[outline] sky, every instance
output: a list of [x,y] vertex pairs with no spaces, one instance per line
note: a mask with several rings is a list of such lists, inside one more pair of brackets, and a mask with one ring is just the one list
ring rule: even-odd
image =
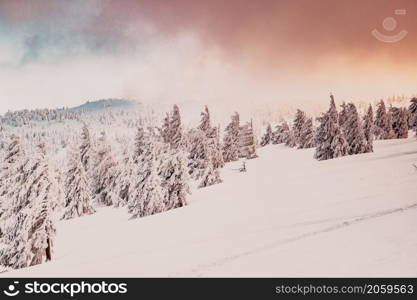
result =
[[89,100],[104,98],[129,98],[151,103],[165,102],[170,103],[192,102],[239,107],[267,104],[280,105],[287,103],[327,103],[329,92],[334,93],[337,99],[348,101],[357,100],[371,101],[394,95],[409,95],[417,93],[417,0],[365,0],[359,1],[335,0],[227,0],[196,1],[185,0],[0,0],[0,113],[16,109],[73,106]]

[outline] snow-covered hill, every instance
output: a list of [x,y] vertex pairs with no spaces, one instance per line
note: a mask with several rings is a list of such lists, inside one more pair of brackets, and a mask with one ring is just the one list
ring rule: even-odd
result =
[[414,135],[406,140],[375,141],[375,153],[351,156],[320,162],[312,159],[313,150],[293,150],[282,145],[268,146],[259,150],[259,158],[247,162],[248,173],[238,173],[239,163],[228,164],[222,171],[223,183],[209,188],[194,190],[189,206],[142,219],[130,220],[124,208],[106,208],[93,215],[59,223],[53,262],[3,274],[8,277],[24,276],[202,276],[417,276],[417,171],[413,165],[417,162],[417,141]]
[[140,104],[131,100],[121,99],[103,99],[101,100],[91,101],[87,101],[87,102],[83,104],[69,109],[71,111],[88,111],[92,112],[96,111],[100,111],[104,109],[115,108],[123,109],[126,108],[131,108],[136,106]]

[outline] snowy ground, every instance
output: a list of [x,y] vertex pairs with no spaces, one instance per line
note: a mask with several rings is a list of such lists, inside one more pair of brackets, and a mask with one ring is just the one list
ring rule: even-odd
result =
[[221,174],[225,183],[193,192],[190,206],[150,217],[129,221],[125,209],[105,208],[95,215],[59,223],[54,262],[22,270],[1,274],[8,277],[17,276],[103,276],[161,276],[166,277],[227,276],[293,276],[417,276],[417,172],[412,164],[417,164],[417,141],[414,136],[406,140],[376,141],[375,153],[346,157],[334,160],[319,162],[312,158],[313,150],[293,150],[280,145],[259,149],[260,158],[247,162],[248,173],[237,172],[240,163],[228,164]]

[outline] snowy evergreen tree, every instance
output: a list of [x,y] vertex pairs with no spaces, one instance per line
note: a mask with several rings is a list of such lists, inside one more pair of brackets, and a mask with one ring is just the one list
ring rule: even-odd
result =
[[152,137],[148,137],[145,143],[144,151],[142,153],[139,158],[141,160],[137,166],[136,180],[130,202],[128,204],[128,211],[132,214],[132,218],[142,217],[152,215],[164,211],[164,193],[162,186],[161,178],[158,173],[158,164],[157,157],[159,153],[157,144]]
[[272,128],[270,123],[268,123],[265,134],[262,136],[260,144],[262,147],[272,143],[273,134],[272,132]]
[[373,109],[371,104],[370,103],[366,114],[364,118],[363,127],[364,134],[365,140],[365,153],[373,152],[373,141],[374,137],[373,134],[374,130],[373,128],[374,124],[373,113]]
[[407,138],[408,136],[408,129],[407,112],[405,108],[391,107],[390,109],[390,113],[392,117],[392,129],[394,134],[394,138],[400,139],[401,138]]
[[344,128],[343,127],[348,118],[349,113],[348,112],[348,106],[344,101],[341,106],[340,105],[341,109],[339,113],[339,124],[340,128]]
[[395,133],[393,129],[393,118],[391,109],[389,109],[386,115],[386,119],[387,127],[385,132],[384,133],[384,139],[395,139],[396,137]]
[[2,218],[2,243],[6,246],[0,249],[0,264],[15,269],[36,265],[52,259],[53,242],[56,232],[52,208],[57,196],[57,187],[53,176],[50,171],[44,142],[39,144],[36,154],[29,159],[22,150],[19,138],[13,137],[7,153],[4,167],[8,168],[8,182],[13,185],[7,190],[2,190],[1,202],[7,201],[7,210],[3,211]]
[[116,207],[124,206],[128,203],[131,190],[130,191],[133,179],[133,173],[135,169],[135,165],[139,162],[139,157],[136,158],[136,163],[134,161],[133,157],[131,154],[129,147],[124,147],[122,154],[122,160],[120,164],[120,168],[118,168],[118,172],[115,183],[116,185],[116,193],[118,196],[117,198],[118,202],[114,200],[113,205]]
[[385,104],[383,100],[382,100],[378,103],[375,117],[374,130],[374,134],[376,138],[381,139],[387,139],[391,138],[390,135],[391,127],[388,123],[388,116]]
[[133,160],[136,164],[137,163],[139,158],[142,154],[144,150],[145,144],[145,133],[143,127],[138,127],[137,130],[135,137],[135,147],[133,155]]
[[170,119],[169,128],[170,126],[169,137],[169,142],[172,148],[175,149],[179,149],[183,150],[186,149],[186,140],[184,135],[182,126],[181,119],[180,111],[177,105],[174,105],[172,113]]
[[199,185],[198,187],[201,188],[207,187],[213,185],[221,183],[222,181],[220,177],[218,169],[213,167],[212,160],[210,159],[206,161],[206,164],[203,176],[202,175],[202,180]]
[[109,206],[113,204],[113,202],[119,202],[117,193],[116,192],[116,187],[117,165],[113,157],[112,149],[107,140],[105,132],[103,131],[100,136],[96,152],[95,151],[94,165],[93,191],[96,203],[102,205]]
[[409,121],[409,125],[410,129],[413,129],[417,131],[417,98],[415,97],[410,100],[411,103],[408,109],[410,118]]
[[210,131],[207,134],[207,140],[208,144],[211,154],[212,163],[214,168],[218,169],[219,168],[223,168],[225,163],[224,160],[222,151],[222,147],[220,143],[220,140],[219,127],[212,127]]
[[288,146],[292,147],[299,146],[300,144],[300,138],[302,129],[304,124],[306,120],[306,113],[299,109],[298,108],[293,122],[292,130],[292,141],[288,141]]
[[82,142],[80,146],[81,160],[82,162],[86,172],[88,173],[91,162],[90,160],[92,155],[92,150],[90,133],[88,128],[86,124],[84,124],[82,130]]
[[90,202],[91,196],[91,191],[85,170],[81,160],[81,156],[79,150],[76,148],[72,148],[69,154],[69,160],[65,183],[65,204],[62,219],[70,219],[94,213],[95,211]]
[[170,144],[171,142],[171,132],[170,121],[170,117],[169,113],[166,113],[166,115],[164,119],[163,120],[162,128],[160,130],[160,134],[162,138],[165,143]]
[[184,151],[177,151],[167,148],[161,154],[162,158],[160,168],[160,175],[162,179],[162,185],[166,191],[164,201],[166,210],[173,209],[187,205],[186,195],[190,194],[189,183],[189,167],[188,169],[189,162]]
[[223,142],[223,156],[224,162],[228,162],[237,161],[239,157],[239,137],[240,119],[239,114],[235,113],[232,117],[231,122],[226,126]]
[[284,137],[284,141],[285,145],[292,148],[297,146],[297,140],[294,132],[293,129],[289,128],[289,129],[286,133]]
[[199,129],[193,129],[188,133],[189,147],[189,166],[190,174],[193,179],[197,180],[203,175],[206,164],[206,160],[210,159],[208,158],[209,147],[205,133]]
[[299,149],[303,149],[315,147],[315,133],[313,125],[313,121],[312,118],[308,118],[304,123],[302,128],[301,130],[300,139],[300,143],[298,147]]
[[278,144],[285,143],[289,140],[290,130],[288,123],[284,121],[280,124],[276,126],[276,129],[273,134],[273,144]]
[[317,130],[316,137],[316,149],[314,157],[319,160],[325,160],[339,157],[347,155],[348,151],[348,145],[344,136],[340,129],[338,119],[338,115],[333,95],[331,95],[330,107],[328,111],[320,117],[319,116],[318,120],[320,124]]
[[365,153],[366,151],[366,143],[361,120],[357,111],[356,107],[353,103],[349,103],[346,110],[347,114],[346,119],[342,126],[344,135],[349,146],[348,150],[348,154],[351,155]]
[[210,114],[207,106],[205,106],[205,108],[204,112],[201,113],[201,120],[199,125],[198,128],[199,129],[205,133],[208,134],[211,130],[211,123]]
[[256,150],[256,139],[254,134],[252,122],[251,122],[239,127],[239,137],[238,141],[239,149],[239,157],[248,159],[252,159],[257,157]]

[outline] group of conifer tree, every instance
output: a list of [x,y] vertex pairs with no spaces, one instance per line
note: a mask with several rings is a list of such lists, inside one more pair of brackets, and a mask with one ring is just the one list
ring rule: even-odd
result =
[[245,155],[256,156],[255,137],[252,130],[245,130],[242,134],[242,128],[249,129],[248,125],[241,127],[239,121],[239,116],[236,112],[225,130],[223,142],[220,141],[220,126],[213,126],[208,108],[201,113],[201,120],[198,126],[186,132],[183,128],[179,107],[174,105],[173,110],[166,114],[161,127],[138,125],[135,134],[133,147],[125,147],[122,158],[118,158],[105,131],[100,131],[98,138],[93,138],[89,127],[84,124],[77,140],[68,147],[66,159],[67,163],[61,176],[52,170],[45,143],[40,143],[35,155],[26,153],[21,137],[15,135],[9,136],[9,143],[5,150],[4,160],[0,164],[0,247],[0,265],[11,268],[21,268],[42,263],[52,258],[53,244],[56,232],[55,217],[66,220],[95,213],[97,208],[104,206],[126,207],[132,219],[147,216],[187,205],[187,196],[190,192],[190,180],[195,180],[199,188],[211,186],[222,182],[219,170],[228,162],[236,161]]
[[363,116],[360,115],[354,103],[342,103],[340,111],[337,110],[333,95],[331,95],[330,106],[328,110],[316,119],[318,125],[316,129],[313,123],[313,119],[306,116],[305,112],[298,109],[291,127],[286,121],[277,125],[274,132],[272,126],[268,123],[265,134],[262,137],[260,144],[262,146],[269,144],[278,144],[283,143],[290,147],[296,147],[300,149],[307,148],[315,148],[314,158],[318,160],[325,160],[350,155],[373,152],[373,143],[374,139],[394,139],[407,138],[409,129],[417,130],[417,98],[411,99],[409,109],[391,106],[387,109],[383,100],[378,103],[375,115],[371,103]]

